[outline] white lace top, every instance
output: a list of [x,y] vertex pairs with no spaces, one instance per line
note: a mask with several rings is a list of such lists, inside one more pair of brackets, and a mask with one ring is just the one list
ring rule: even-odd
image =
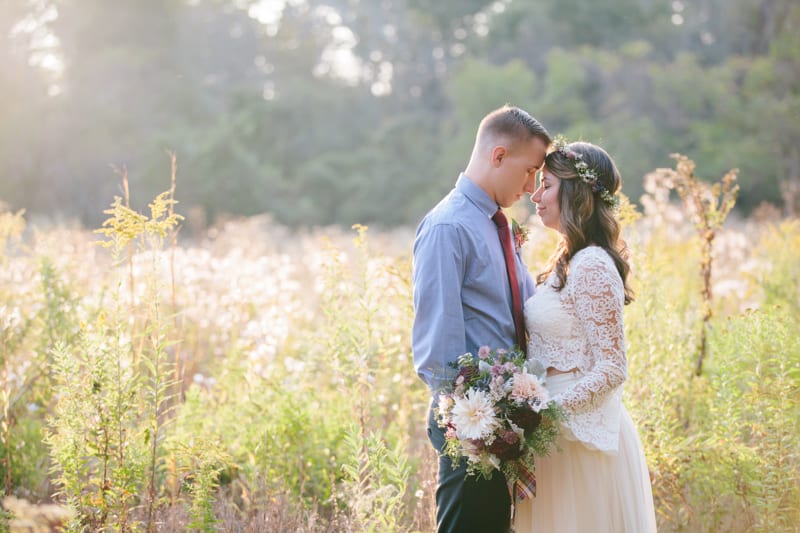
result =
[[566,424],[565,437],[578,439],[590,448],[613,453],[618,449],[622,386],[627,376],[623,322],[624,290],[622,281],[611,257],[601,247],[589,246],[577,252],[570,261],[566,284],[559,293],[552,286],[557,280],[554,272],[525,303],[526,325],[529,333],[528,356],[541,362],[545,368],[553,367],[564,372],[577,367],[579,379],[576,384],[554,398],[566,409],[569,418]]

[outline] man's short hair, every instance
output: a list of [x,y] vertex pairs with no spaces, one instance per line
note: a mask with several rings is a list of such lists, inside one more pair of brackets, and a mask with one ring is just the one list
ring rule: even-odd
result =
[[479,142],[484,139],[501,137],[508,138],[512,143],[520,141],[527,141],[534,137],[541,138],[548,147],[553,141],[546,129],[533,117],[525,111],[517,107],[506,104],[502,107],[491,112],[484,117],[480,123],[477,136]]

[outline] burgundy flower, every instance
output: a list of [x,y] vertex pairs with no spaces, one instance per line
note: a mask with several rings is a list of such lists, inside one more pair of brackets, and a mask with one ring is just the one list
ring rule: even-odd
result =
[[463,382],[468,383],[479,375],[479,370],[477,366],[463,366],[459,371],[455,379],[457,381],[460,376],[464,378]]
[[465,439],[463,442],[464,447],[470,450],[473,454],[478,454],[486,448],[483,440],[479,439]]
[[540,425],[542,417],[541,414],[534,411],[527,405],[522,405],[514,408],[509,414],[509,419],[519,427],[523,429],[525,434],[528,435]]
[[515,460],[522,456],[522,449],[520,443],[519,435],[513,431],[506,431],[505,433],[497,437],[488,448],[489,452],[495,455],[501,460]]

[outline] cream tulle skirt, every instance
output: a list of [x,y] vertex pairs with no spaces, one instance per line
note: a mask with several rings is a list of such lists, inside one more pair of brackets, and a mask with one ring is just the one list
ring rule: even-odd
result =
[[[558,444],[562,451],[553,451],[550,456],[537,459],[535,472],[537,480],[537,496],[516,505],[515,533],[648,533],[656,531],[655,515],[649,475],[640,441],[632,420],[623,406],[621,420],[619,449],[616,455],[589,449],[578,441],[570,441],[559,436]],[[547,378],[547,385],[552,396],[572,385],[578,378],[573,374],[561,374]]]

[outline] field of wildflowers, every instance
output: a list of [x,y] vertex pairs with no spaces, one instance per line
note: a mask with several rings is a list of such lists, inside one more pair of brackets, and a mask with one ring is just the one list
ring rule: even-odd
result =
[[[180,223],[168,193],[155,199],[148,214],[134,214],[120,201],[110,208],[104,234],[64,225],[29,224],[23,213],[0,212],[0,469],[5,495],[35,503],[56,502],[70,511],[63,524],[71,530],[172,531],[432,531],[436,460],[425,433],[428,393],[412,369],[410,258],[413,228],[381,231],[353,228],[288,229],[263,216],[221,223],[192,238],[174,238]],[[626,238],[632,254],[637,300],[625,309],[629,370],[624,399],[638,426],[651,472],[660,531],[798,531],[800,517],[800,221],[792,218],[718,221],[711,235],[697,231],[692,212],[669,200],[669,185],[651,174],[641,214],[624,208]],[[524,248],[528,265],[536,271],[551,253],[557,237],[530,217],[531,238]],[[6,528],[20,523],[7,499],[0,523]],[[702,338],[707,352],[698,367]]]

